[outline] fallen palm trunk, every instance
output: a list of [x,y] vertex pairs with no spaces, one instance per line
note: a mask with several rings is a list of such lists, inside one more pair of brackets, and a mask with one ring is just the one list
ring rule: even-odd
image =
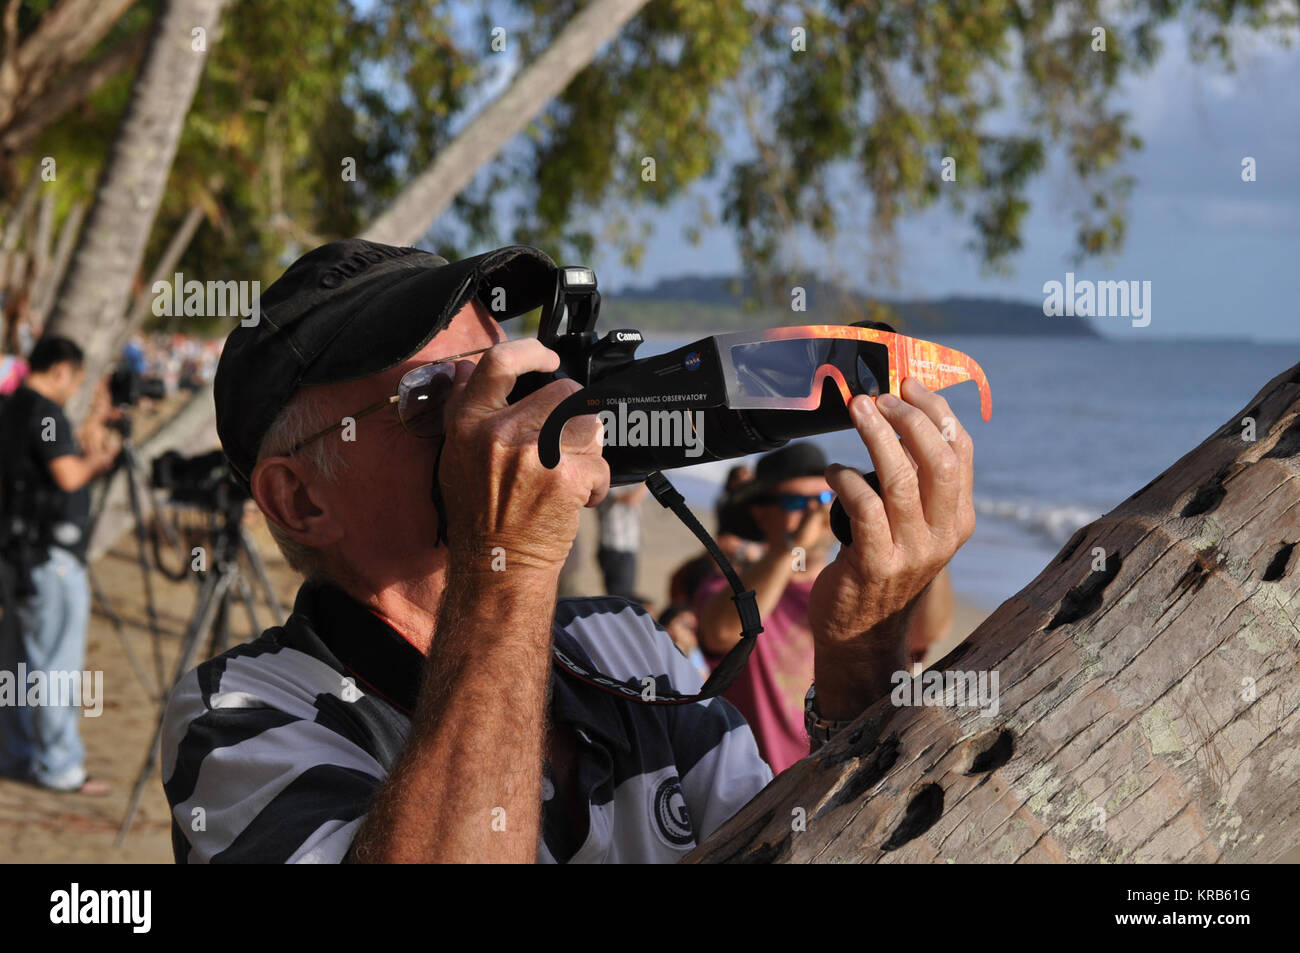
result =
[[1112,512],[1080,530],[1044,571],[934,667],[953,682],[958,672],[997,675],[997,713],[953,705],[956,685],[947,686],[945,707],[902,707],[884,697],[819,752],[785,772],[686,859],[697,862],[1242,862],[1274,860],[1300,844],[1300,558],[1300,372],[1299,364],[1270,382],[1243,412]]

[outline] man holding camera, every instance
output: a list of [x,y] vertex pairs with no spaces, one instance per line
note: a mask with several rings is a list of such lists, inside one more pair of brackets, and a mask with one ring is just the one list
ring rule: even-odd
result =
[[[116,457],[107,425],[114,413],[106,400],[98,400],[78,438],[62,410],[84,381],[83,351],[71,340],[48,335],[36,343],[29,357],[30,373],[0,410],[0,444],[4,455],[0,485],[1,536],[12,598],[6,600],[6,613],[12,610],[19,624],[0,640],[0,670],[16,673],[21,662],[29,672],[80,672],[84,664],[90,600],[85,564],[90,510],[89,483],[112,469]],[[84,749],[79,732],[80,713],[75,707],[44,705],[0,706],[0,773],[29,779],[52,790],[102,796],[109,789],[103,782],[88,778],[84,766]]]
[[[218,429],[232,466],[248,483],[288,560],[308,577],[286,624],[201,666],[176,686],[164,722],[163,769],[177,861],[586,861],[674,861],[690,851],[760,790],[771,777],[741,716],[720,697],[679,706],[643,705],[601,690],[555,661],[562,658],[657,692],[696,693],[701,678],[642,609],[620,599],[556,599],[559,574],[578,529],[580,510],[605,498],[610,480],[596,417],[577,418],[564,430],[561,463],[550,471],[538,461],[537,434],[553,408],[579,388],[572,380],[556,380],[511,403],[520,375],[556,371],[560,358],[536,340],[506,341],[497,321],[541,305],[554,267],[541,253],[517,245],[451,264],[428,253],[353,240],[324,245],[300,259],[263,295],[259,326],[231,331],[216,378]],[[871,545],[847,549],[820,574],[810,600],[819,721],[833,731],[890,690],[889,674],[902,666],[904,633],[912,601],[973,531],[970,440],[960,428],[950,444],[939,433],[947,402],[919,387],[904,385],[904,400],[854,400],[851,415],[881,474],[884,501],[855,472],[833,465],[826,476]]]

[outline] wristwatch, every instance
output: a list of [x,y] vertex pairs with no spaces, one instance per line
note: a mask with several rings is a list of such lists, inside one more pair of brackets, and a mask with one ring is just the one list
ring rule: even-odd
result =
[[805,698],[804,711],[805,728],[810,740],[810,753],[817,750],[828,741],[834,734],[849,727],[855,719],[841,720],[830,720],[822,717],[817,709],[815,683],[810,686]]

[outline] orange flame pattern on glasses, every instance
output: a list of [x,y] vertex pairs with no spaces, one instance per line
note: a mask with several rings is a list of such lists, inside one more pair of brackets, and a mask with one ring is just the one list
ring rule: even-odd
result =
[[[991,393],[986,376],[976,361],[962,352],[931,342],[877,329],[838,325],[813,325],[770,329],[763,335],[766,340],[817,338],[835,338],[857,340],[885,345],[889,354],[889,392],[897,395],[903,378],[912,377],[929,390],[936,391],[949,386],[971,380],[978,385],[980,396],[981,416],[986,422],[990,420],[992,411]],[[847,406],[850,396],[846,384],[839,373],[834,373],[835,378]],[[823,375],[819,371],[818,384]]]

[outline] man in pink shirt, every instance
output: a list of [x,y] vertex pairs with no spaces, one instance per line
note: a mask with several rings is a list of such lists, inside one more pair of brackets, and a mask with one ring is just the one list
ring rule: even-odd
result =
[[[743,582],[755,592],[764,627],[744,671],[723,696],[739,709],[755,734],[761,756],[777,774],[809,754],[809,739],[804,727],[804,701],[814,674],[814,644],[809,621],[809,599],[818,575],[826,565],[836,541],[830,527],[829,514],[833,495],[825,476],[827,464],[823,453],[812,443],[794,443],[766,455],[759,460],[754,481],[738,491],[733,503],[747,506],[756,531],[767,544],[763,557],[740,571]],[[703,583],[696,596],[700,647],[714,665],[740,639],[730,589],[720,576]],[[928,644],[945,636],[952,621],[951,587],[945,569],[918,601],[907,645],[910,662],[919,660]]]

